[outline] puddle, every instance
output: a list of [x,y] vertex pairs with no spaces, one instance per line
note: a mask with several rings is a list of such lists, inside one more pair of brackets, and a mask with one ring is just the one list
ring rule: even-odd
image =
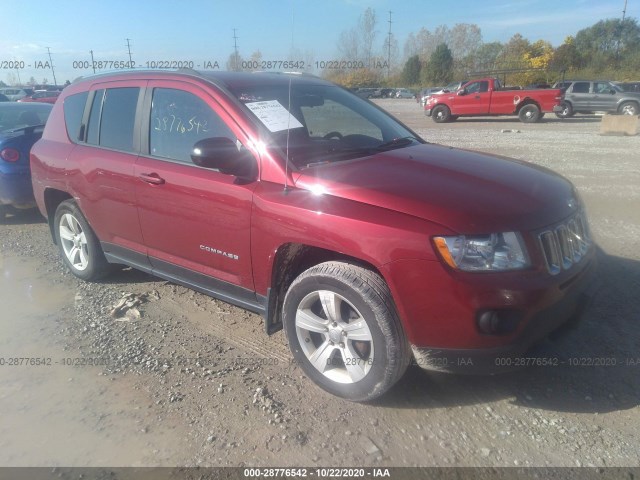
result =
[[36,259],[14,258],[0,252],[0,412],[0,466],[169,466],[184,463],[193,455],[189,451],[188,430],[179,420],[168,417],[165,412],[159,412],[152,400],[140,388],[140,379],[126,377],[113,379],[102,375],[100,367],[69,365],[68,359],[79,356],[74,350],[65,351],[61,345],[73,339],[55,338],[63,324],[65,308],[73,305],[75,293],[70,287],[51,280],[52,273],[43,273]]

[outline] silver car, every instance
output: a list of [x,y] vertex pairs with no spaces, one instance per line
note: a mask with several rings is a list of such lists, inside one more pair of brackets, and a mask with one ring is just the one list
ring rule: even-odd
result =
[[640,115],[640,93],[623,91],[618,85],[608,81],[565,81],[557,83],[553,88],[566,88],[561,111],[555,114],[560,118],[567,118],[579,113],[608,112],[629,115]]

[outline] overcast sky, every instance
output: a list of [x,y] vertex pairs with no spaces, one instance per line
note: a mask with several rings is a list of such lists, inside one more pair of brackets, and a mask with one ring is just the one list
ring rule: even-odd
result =
[[[0,80],[7,82],[9,73],[18,74],[24,83],[33,75],[39,82],[45,77],[53,84],[51,70],[46,68],[48,57],[46,47],[50,47],[58,84],[93,71],[74,67],[74,62],[91,60],[89,51],[93,50],[95,60],[128,60],[126,38],[131,40],[132,57],[137,66],[145,67],[147,62],[181,60],[193,61],[195,68],[203,68],[206,62],[218,62],[223,70],[234,45],[234,27],[240,52],[247,59],[256,49],[261,51],[263,60],[287,60],[292,45],[300,51],[312,53],[315,62],[338,59],[337,42],[341,32],[355,26],[359,17],[367,7],[373,8],[377,16],[376,49],[381,49],[388,29],[389,9],[392,13],[392,31],[399,43],[401,56],[407,35],[423,27],[432,31],[439,25],[453,26],[457,23],[474,23],[481,27],[484,42],[506,41],[517,32],[532,41],[544,39],[557,46],[568,36],[603,19],[621,17],[625,0],[563,0],[439,0],[234,0],[126,0],[92,1],[62,0],[56,1],[29,0],[17,8],[2,9],[3,32],[0,41]],[[640,18],[640,0],[628,0],[627,17]],[[25,61],[25,69],[11,70],[7,61]]]

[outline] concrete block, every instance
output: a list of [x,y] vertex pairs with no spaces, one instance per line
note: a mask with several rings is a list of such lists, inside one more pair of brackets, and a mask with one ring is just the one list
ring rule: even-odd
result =
[[605,114],[602,118],[600,130],[600,135],[624,135],[633,136],[638,134],[639,120],[640,116],[624,115]]

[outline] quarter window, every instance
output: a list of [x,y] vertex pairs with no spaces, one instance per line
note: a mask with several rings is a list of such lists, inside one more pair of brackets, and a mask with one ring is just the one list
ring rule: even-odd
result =
[[175,89],[156,88],[153,92],[151,115],[149,129],[149,151],[151,155],[165,158],[185,163],[192,163],[191,152],[195,144],[202,139],[214,137],[226,137],[236,142],[237,138],[220,117],[200,98],[188,92]]
[[85,106],[88,95],[88,92],[83,92],[78,94],[72,95],[66,98],[64,102],[64,114],[67,133],[72,142],[76,143],[79,139],[80,127]]

